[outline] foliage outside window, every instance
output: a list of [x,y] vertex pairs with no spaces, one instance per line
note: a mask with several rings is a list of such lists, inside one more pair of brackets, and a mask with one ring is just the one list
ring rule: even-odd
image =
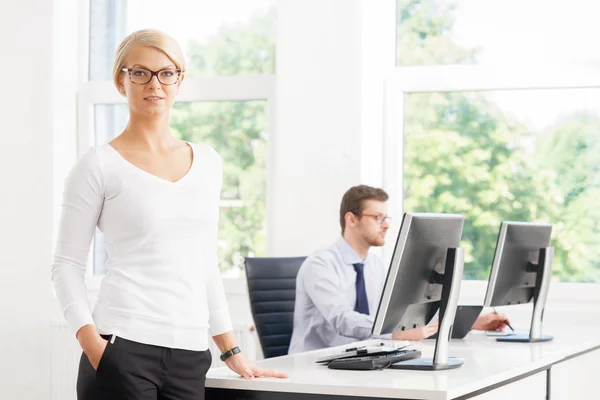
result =
[[[572,110],[565,104],[566,114],[549,116],[549,123],[539,128],[504,110],[495,101],[493,92],[412,93],[405,96],[404,155],[404,210],[409,211],[461,213],[466,217],[462,245],[465,249],[465,279],[488,279],[499,227],[502,220],[553,222],[553,242],[556,252],[553,274],[556,279],[563,281],[600,282],[600,209],[596,206],[600,193],[600,110],[596,107]],[[456,4],[432,0],[399,0],[397,12],[398,56],[407,65],[461,64],[473,59],[479,49],[465,48],[450,40],[454,22],[451,11]],[[600,89],[578,89],[579,96],[595,96],[600,99]],[[560,98],[566,91],[554,90],[539,91],[539,95]],[[516,99],[527,94],[516,91],[511,96]]]

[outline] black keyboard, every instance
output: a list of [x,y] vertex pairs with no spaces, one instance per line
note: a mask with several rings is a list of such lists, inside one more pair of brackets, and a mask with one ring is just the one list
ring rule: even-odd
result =
[[328,364],[328,368],[334,369],[355,370],[377,370],[386,368],[395,363],[421,357],[421,352],[413,349],[406,349],[408,350],[403,350],[390,354],[377,355],[333,360]]

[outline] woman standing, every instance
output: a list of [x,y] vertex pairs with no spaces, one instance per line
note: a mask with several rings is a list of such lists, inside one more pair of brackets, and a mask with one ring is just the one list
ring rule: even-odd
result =
[[[127,97],[130,119],[124,131],[110,143],[92,148],[79,159],[66,180],[58,239],[52,269],[52,276],[58,298],[69,326],[83,348],[77,383],[78,399],[204,399],[205,375],[212,361],[208,346],[208,333],[212,336],[230,369],[249,379],[262,376],[287,377],[283,373],[259,368],[238,352],[217,263],[217,229],[223,165],[218,154],[209,146],[185,142],[172,135],[169,128],[170,110],[184,78],[185,65],[181,48],[171,37],[157,30],[140,30],[126,37],[117,50],[113,73],[114,83],[121,94]],[[96,225],[104,233],[108,255],[107,270],[94,311],[90,312],[84,283],[87,256]]]

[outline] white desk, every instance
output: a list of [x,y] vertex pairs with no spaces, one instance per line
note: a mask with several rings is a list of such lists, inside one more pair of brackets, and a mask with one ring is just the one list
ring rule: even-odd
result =
[[[208,399],[282,399],[286,400],[309,399],[313,400],[330,399],[342,399],[353,400],[379,398],[386,399],[409,399],[434,400],[467,399],[547,370],[547,394],[550,398],[550,372],[553,365],[600,348],[600,336],[594,328],[584,327],[576,331],[559,331],[548,329],[546,333],[555,335],[554,341],[541,343],[500,343],[480,332],[472,332],[463,340],[453,340],[450,346],[450,356],[461,357],[466,361],[459,369],[432,372],[395,370],[371,371],[355,371],[335,370],[313,363],[316,358],[331,352],[339,351],[340,347],[259,361],[260,366],[278,369],[288,373],[289,379],[260,378],[250,381],[242,379],[226,368],[220,368],[209,371],[206,383]],[[424,357],[432,357],[434,345],[433,341],[426,341],[413,346],[422,351]]]

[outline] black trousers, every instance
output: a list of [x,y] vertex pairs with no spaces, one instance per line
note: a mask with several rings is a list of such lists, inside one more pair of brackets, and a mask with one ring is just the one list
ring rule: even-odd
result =
[[212,362],[210,351],[194,351],[168,348],[144,344],[116,337],[112,341],[112,336],[102,335],[109,342],[100,360],[97,371],[93,368],[86,355],[82,353],[79,367],[77,383],[77,396],[78,400],[190,400],[204,400],[206,374]]

